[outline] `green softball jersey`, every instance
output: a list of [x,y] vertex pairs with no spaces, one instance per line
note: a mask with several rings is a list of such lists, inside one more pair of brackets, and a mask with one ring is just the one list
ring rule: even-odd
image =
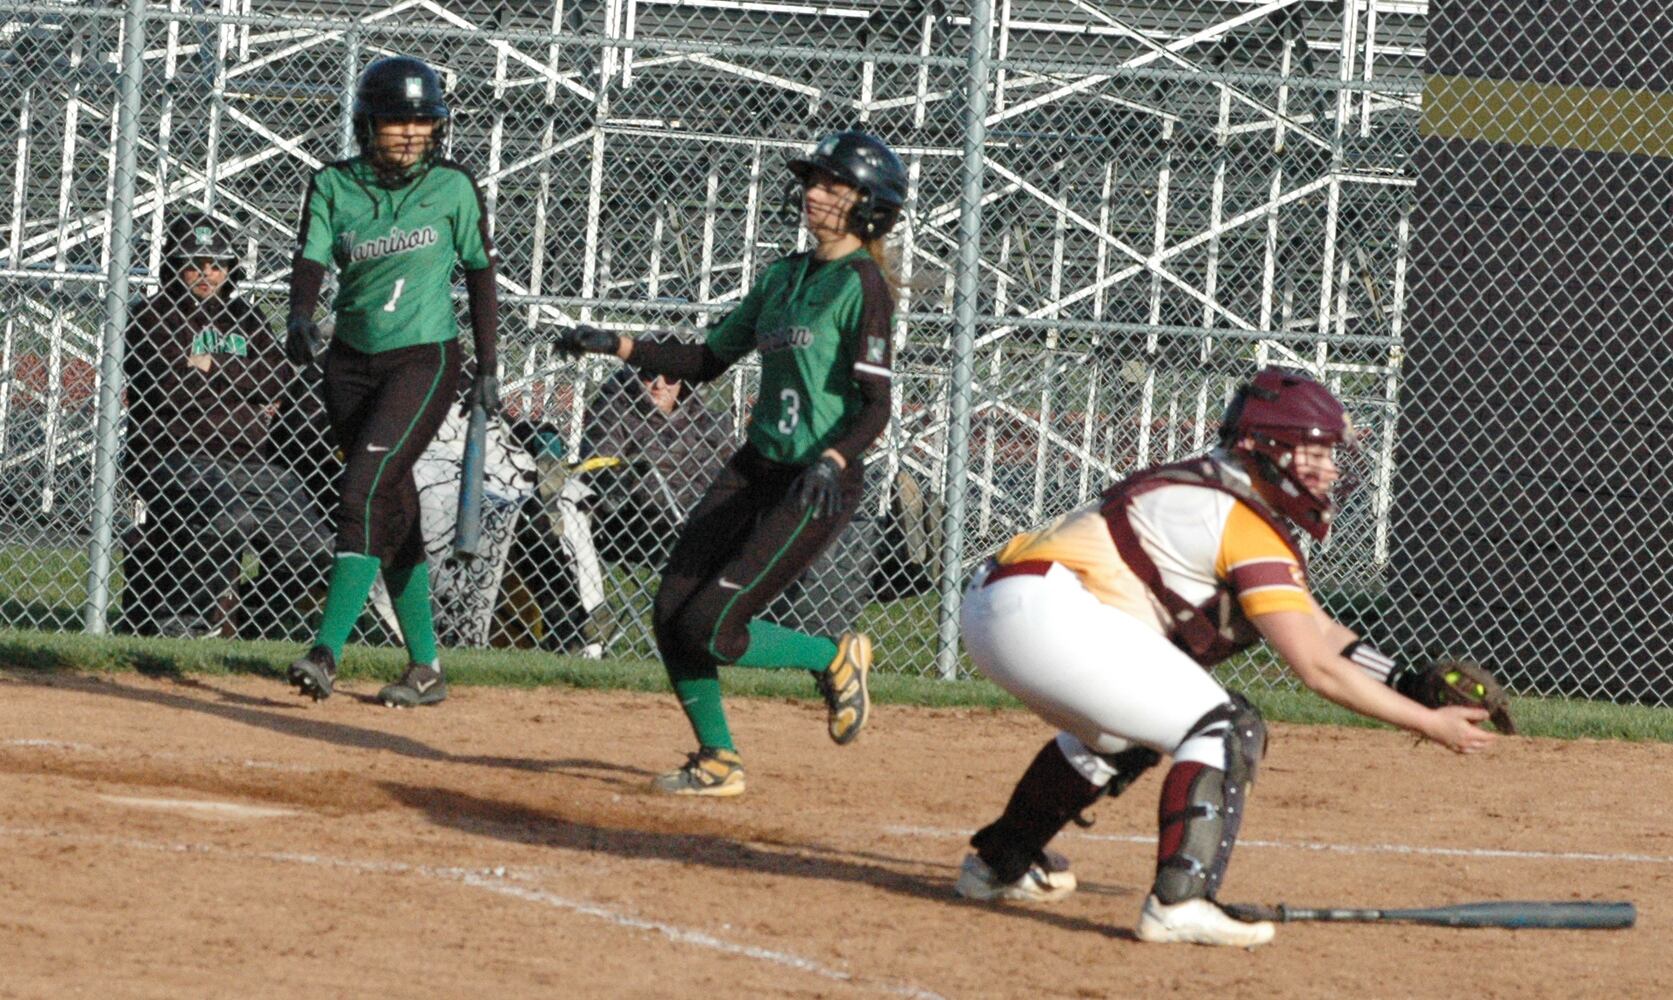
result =
[[380,188],[372,168],[360,157],[328,165],[312,175],[297,244],[302,256],[328,267],[334,262],[341,274],[333,307],[336,317],[335,338],[364,353],[377,353],[408,346],[454,340],[459,330],[451,296],[456,264],[473,271],[488,267],[494,254],[482,199],[470,174],[454,162],[437,159],[402,188]]
[[727,366],[754,349],[760,352],[761,382],[747,431],[748,439],[766,459],[789,464],[807,464],[840,438],[866,402],[855,379],[889,379],[892,356],[887,317],[893,311],[879,269],[864,248],[842,258],[818,263],[811,252],[792,256],[770,264],[739,305],[710,329],[705,344]]

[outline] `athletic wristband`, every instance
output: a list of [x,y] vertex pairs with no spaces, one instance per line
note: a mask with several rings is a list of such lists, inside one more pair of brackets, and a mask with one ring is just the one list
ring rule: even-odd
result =
[[325,275],[324,266],[297,253],[294,258],[289,293],[289,313],[311,318],[316,308]]
[[1394,659],[1381,652],[1362,639],[1357,639],[1342,649],[1341,655],[1357,664],[1368,676],[1377,681],[1393,687],[1397,676],[1401,673]]
[[497,352],[498,308],[494,265],[490,263],[487,267],[465,272],[470,317],[478,371],[494,375],[498,373]]

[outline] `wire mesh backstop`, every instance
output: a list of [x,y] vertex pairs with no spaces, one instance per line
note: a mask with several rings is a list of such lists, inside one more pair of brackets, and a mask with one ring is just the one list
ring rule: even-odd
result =
[[[806,239],[784,207],[785,159],[833,129],[863,127],[887,139],[909,164],[912,201],[893,245],[902,278],[892,423],[870,455],[862,516],[772,614],[812,629],[871,631],[886,669],[947,676],[961,669],[952,622],[964,575],[1012,533],[1041,525],[1136,468],[1207,448],[1230,389],[1264,363],[1319,376],[1350,404],[1372,461],[1328,540],[1311,551],[1317,593],[1334,614],[1407,653],[1471,654],[1491,661],[1519,692],[1669,701],[1669,647],[1655,615],[1669,603],[1667,477],[1649,428],[1667,426],[1668,17],[1659,7],[1606,0],[1499,7],[1466,0],[1170,0],[1163,2],[840,0],[815,5],[747,0],[332,3],[239,0],[101,5],[0,3],[1,189],[0,624],[302,639],[321,588],[320,530],[338,467],[309,374],[262,367],[282,326],[291,247],[307,175],[354,150],[347,96],[360,69],[383,54],[418,55],[442,71],[454,113],[446,152],[478,175],[499,247],[505,413],[489,456],[489,560],[465,567],[447,562],[462,426],[449,423],[418,469],[443,641],[533,647],[595,655],[651,655],[646,613],[666,541],[747,418],[756,376],[748,363],[680,397],[677,435],[630,369],[553,355],[551,327],[568,321],[690,337],[738,300],[764,266]],[[201,211],[236,242],[240,334],[204,319],[167,248],[170,224]],[[220,404],[161,421],[178,385]],[[383,604],[361,621],[374,642],[394,628]],[[627,419],[646,429],[626,439],[604,432]],[[1276,683],[1249,662],[1242,683]]]

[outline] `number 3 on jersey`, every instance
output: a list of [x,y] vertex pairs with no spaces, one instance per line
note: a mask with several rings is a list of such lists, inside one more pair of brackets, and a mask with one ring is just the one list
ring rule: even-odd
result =
[[382,311],[393,314],[404,287],[405,277],[396,279],[391,296],[382,308]]
[[793,434],[799,422],[800,412],[800,397],[794,389],[786,388],[780,392],[781,415],[776,428],[782,435],[789,436]]

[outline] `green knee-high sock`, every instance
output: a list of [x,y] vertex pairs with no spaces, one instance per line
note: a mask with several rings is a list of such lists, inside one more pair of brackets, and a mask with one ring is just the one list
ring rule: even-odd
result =
[[824,671],[835,658],[838,650],[837,643],[826,637],[809,635],[764,620],[751,620],[747,627],[750,639],[749,645],[744,654],[732,665],[752,668],[803,669],[813,671]]
[[424,665],[438,664],[438,655],[430,593],[428,566],[427,562],[420,562],[409,568],[392,571],[385,569],[384,577],[390,591],[393,607],[411,663]]
[[670,679],[676,694],[701,747],[735,750],[722,702],[717,672],[712,666],[706,668],[706,677],[703,670],[669,666]]
[[341,660],[343,647],[363,609],[380,566],[380,561],[373,556],[356,553],[337,553],[334,558],[321,621],[314,643],[330,650],[334,658]]

